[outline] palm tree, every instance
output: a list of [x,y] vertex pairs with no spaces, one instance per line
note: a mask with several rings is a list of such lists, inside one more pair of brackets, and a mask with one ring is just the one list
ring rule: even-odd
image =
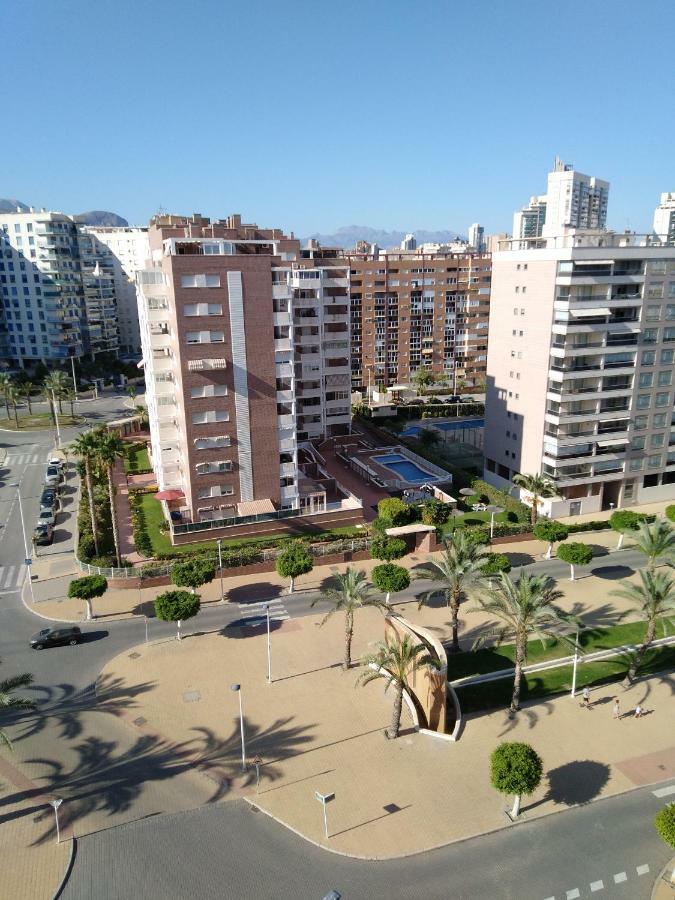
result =
[[515,642],[515,670],[514,685],[510,709],[511,716],[519,709],[519,701],[522,670],[527,661],[528,641],[532,634],[544,643],[545,638],[557,638],[574,645],[574,641],[557,631],[561,625],[575,624],[575,618],[566,615],[553,604],[564,595],[555,588],[555,582],[550,576],[522,574],[516,583],[507,574],[501,573],[498,581],[493,583],[478,600],[479,606],[470,611],[486,612],[500,620],[501,624],[488,629],[475,641],[473,649],[477,649],[490,642],[499,647],[506,639]]
[[96,556],[99,557],[98,533],[94,502],[92,468],[96,462],[101,434],[91,430],[79,434],[73,443],[73,449],[83,460],[85,471],[85,479],[92,532]]
[[140,419],[141,428],[149,423],[149,415],[148,411],[147,406],[137,405],[134,408],[134,415],[138,416]]
[[624,587],[610,592],[615,596],[621,597],[630,601],[634,604],[629,611],[637,614],[646,621],[647,625],[643,642],[631,662],[626,678],[626,683],[631,683],[635,678],[643,659],[655,636],[658,619],[663,619],[664,636],[666,631],[666,618],[675,615],[675,580],[669,572],[655,572],[648,569],[639,571],[641,584],[628,584]]
[[[19,688],[29,687],[33,680],[33,675],[25,673],[6,680],[0,681],[0,710],[7,709],[22,709],[33,708],[36,704],[30,699],[11,696],[12,692]],[[12,749],[11,743],[4,731],[0,730],[0,744]]]
[[390,727],[387,730],[387,736],[391,739],[397,738],[399,734],[402,705],[403,689],[409,689],[409,680],[421,666],[438,667],[438,663],[428,652],[427,647],[423,644],[414,644],[409,636],[401,638],[397,636],[394,643],[378,642],[376,652],[366,655],[361,664],[369,668],[358,676],[357,685],[365,685],[380,678],[386,681],[385,692],[390,685],[394,685],[394,700]]
[[34,384],[29,379],[18,384],[17,385],[17,391],[20,397],[26,401],[29,415],[32,415],[32,406],[31,402],[32,392],[34,388]]
[[52,402],[58,400],[59,408],[59,413],[62,414],[62,401],[71,381],[64,372],[56,370],[47,375],[43,382],[43,389],[48,400]]
[[529,492],[532,496],[531,523],[533,527],[536,523],[538,518],[538,507],[540,500],[553,497],[557,495],[557,491],[553,482],[545,474],[536,474],[530,475],[518,473],[512,479],[514,485]]
[[5,390],[5,395],[6,403],[12,406],[13,410],[17,429],[19,428],[18,411],[17,407],[20,397],[18,389],[14,384],[10,383]]
[[74,419],[74,403],[77,398],[77,396],[74,390],[71,386],[68,386],[63,393],[63,398],[70,404],[71,412],[71,418]]
[[[459,652],[458,631],[458,616],[460,604],[467,598],[468,592],[483,579],[482,567],[487,562],[488,554],[483,546],[470,539],[464,531],[460,529],[454,533],[452,543],[446,545],[446,550],[440,559],[430,560],[418,569],[417,577],[439,582],[445,594],[447,604],[451,611],[452,643],[451,652]],[[435,590],[424,592],[420,600],[418,608],[430,600]]]
[[12,385],[12,379],[7,373],[3,372],[0,375],[0,391],[2,393],[6,408],[7,418],[8,420],[10,417],[9,403],[7,395],[8,388]]
[[114,502],[115,491],[113,479],[114,466],[118,459],[123,458],[126,452],[125,445],[117,432],[108,433],[101,431],[97,443],[96,458],[98,463],[104,468],[107,478],[112,530],[116,557],[118,567],[122,566],[119,545],[119,537]]
[[675,555],[675,531],[668,521],[662,519],[651,523],[641,523],[637,530],[632,534],[636,549],[643,553],[647,558],[647,567],[652,573],[659,561],[670,562]]
[[365,572],[348,567],[345,573],[336,575],[338,587],[329,589],[323,592],[320,597],[312,602],[312,607],[321,600],[327,601],[333,604],[333,608],[329,611],[321,622],[322,627],[336,612],[345,612],[345,648],[343,669],[348,670],[351,665],[351,649],[354,627],[354,615],[357,610],[363,607],[372,607],[383,611],[388,610],[387,604],[382,600],[374,595],[372,586],[367,582]]

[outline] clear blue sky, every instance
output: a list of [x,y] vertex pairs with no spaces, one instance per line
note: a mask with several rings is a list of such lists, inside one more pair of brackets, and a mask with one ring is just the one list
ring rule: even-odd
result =
[[477,219],[490,231],[510,230],[512,211],[542,190],[556,152],[580,170],[611,181],[609,225],[647,230],[661,191],[675,190],[675,4],[670,0],[566,0],[477,0],[461,3],[366,0],[336,3],[203,0],[6,0],[0,3],[2,41],[0,195],[68,212],[101,207],[141,224],[158,209],[221,216],[237,210],[248,220],[305,234],[355,223],[387,228],[465,229]]

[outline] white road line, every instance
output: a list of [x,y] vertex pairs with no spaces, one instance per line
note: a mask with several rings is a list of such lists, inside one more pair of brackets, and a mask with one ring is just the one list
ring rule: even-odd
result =
[[576,900],[580,897],[580,893],[579,889],[575,888],[566,892],[566,896],[567,900]]
[[657,789],[652,792],[655,797],[660,798],[674,794],[675,794],[675,783],[666,787]]
[[627,876],[626,872],[620,872],[613,876],[615,884],[619,884],[627,881]]
[[591,892],[596,892],[604,889],[604,884],[603,880],[598,880],[590,883],[590,888]]
[[8,566],[6,567],[0,567],[0,590],[9,587],[12,582],[13,585],[13,577],[16,566]]
[[650,868],[648,864],[644,864],[636,867],[636,871],[638,876],[644,875],[649,873],[650,872]]

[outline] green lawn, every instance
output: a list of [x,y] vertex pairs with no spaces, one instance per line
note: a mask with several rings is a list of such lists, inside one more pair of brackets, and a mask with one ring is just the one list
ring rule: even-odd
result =
[[124,457],[124,468],[127,473],[132,474],[139,472],[150,470],[151,466],[147,449],[144,444],[136,444],[128,451],[128,455]]
[[[55,428],[50,414],[46,412],[31,415],[19,413],[18,420],[18,430],[27,429],[42,429]],[[60,428],[80,424],[85,420],[80,416],[73,416],[59,413],[58,418]],[[9,419],[0,419],[0,427],[6,429],[17,430],[17,425],[14,416]]]
[[[453,516],[443,527],[443,534],[452,533],[456,526],[462,524],[467,526],[474,525],[490,524],[491,513],[485,512],[474,512],[470,510],[459,516]],[[495,515],[495,523],[502,522],[506,523],[509,522],[506,512]]]

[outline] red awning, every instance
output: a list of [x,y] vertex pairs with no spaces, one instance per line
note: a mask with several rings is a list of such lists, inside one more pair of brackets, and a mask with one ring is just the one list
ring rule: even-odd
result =
[[166,490],[158,492],[154,495],[156,499],[168,501],[184,499],[184,492],[177,490]]

